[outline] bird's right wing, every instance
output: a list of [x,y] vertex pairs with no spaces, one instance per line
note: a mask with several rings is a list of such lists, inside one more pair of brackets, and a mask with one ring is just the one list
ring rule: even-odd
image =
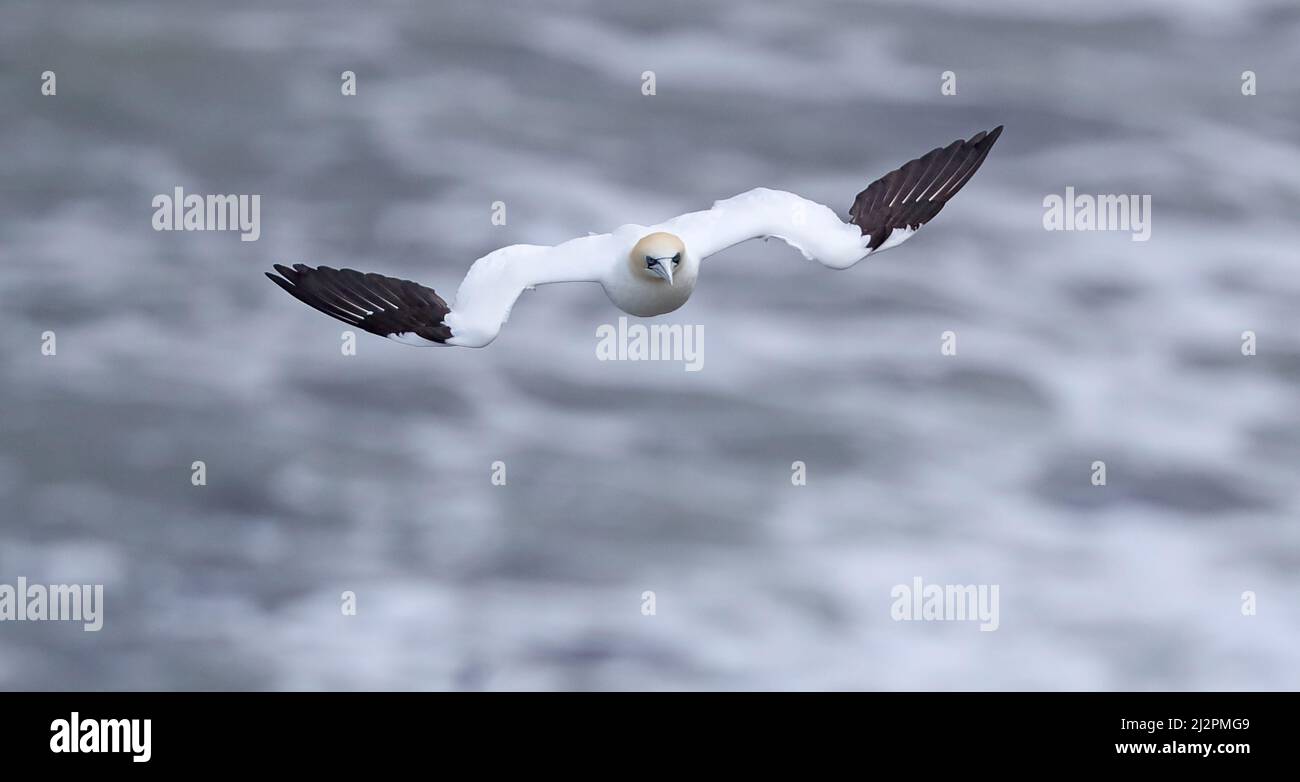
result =
[[273,282],[302,302],[334,318],[367,331],[411,346],[446,345],[482,347],[494,340],[521,292],[535,286],[559,282],[600,280],[609,254],[609,234],[580,238],[553,247],[515,245],[499,249],[475,262],[462,282],[452,306],[431,289],[414,282],[371,273],[296,264],[291,268],[276,264],[277,275],[266,273]]
[[445,301],[431,289],[410,281],[347,269],[336,269],[326,266],[315,268],[296,263],[292,268],[275,263],[277,275],[267,272],[266,276],[295,298],[328,315],[363,330],[407,344],[420,345],[446,344],[452,337],[452,333],[443,319],[450,311]]
[[499,249],[477,260],[466,275],[457,292],[455,302],[444,321],[454,333],[448,344],[482,348],[492,341],[507,320],[515,302],[521,293],[536,286],[564,282],[597,282],[602,279],[614,254],[612,249],[613,237],[609,234],[593,234],[553,246],[515,245]]

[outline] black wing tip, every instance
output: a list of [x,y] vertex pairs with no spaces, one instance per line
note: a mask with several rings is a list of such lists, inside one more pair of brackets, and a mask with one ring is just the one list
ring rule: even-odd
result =
[[280,264],[272,264],[276,273],[264,272],[265,276],[296,299],[336,319],[380,336],[390,337],[396,334],[413,333],[431,342],[444,343],[453,336],[442,319],[451,311],[445,301],[432,290],[413,282],[345,268],[341,270],[324,265],[315,268],[299,263],[290,267]]
[[959,140],[955,143],[965,147],[976,147],[982,149],[988,149],[994,144],[1004,129],[1004,125],[999,125],[990,130],[981,130],[968,139],[963,140]]
[[895,229],[904,228],[916,229],[929,222],[977,171],[1004,129],[1000,124],[990,130],[982,130],[966,139],[958,139],[943,147],[938,147],[879,178],[858,194],[850,210],[850,222],[859,226],[862,234],[871,237],[868,247],[872,252],[882,246]]
[[291,292],[294,287],[296,287],[296,282],[292,271],[277,264],[274,265],[275,273],[271,272],[264,272],[265,276],[284,290]]
[[274,270],[279,276],[278,277],[270,272],[265,272],[266,276],[274,281],[285,280],[296,285],[303,274],[308,274],[316,270],[303,264],[295,264],[291,267],[276,263],[272,265]]

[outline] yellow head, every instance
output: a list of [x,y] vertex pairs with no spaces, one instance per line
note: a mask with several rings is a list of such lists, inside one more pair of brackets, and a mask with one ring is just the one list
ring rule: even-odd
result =
[[655,232],[642,237],[632,249],[628,260],[634,274],[665,281],[668,285],[673,285],[673,274],[684,261],[686,249],[681,239],[673,234],[662,232]]

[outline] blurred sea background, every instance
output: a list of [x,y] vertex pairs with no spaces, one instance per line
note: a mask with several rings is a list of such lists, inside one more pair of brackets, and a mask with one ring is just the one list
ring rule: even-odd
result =
[[[76,623],[0,622],[0,689],[1295,689],[1300,687],[1300,404],[1300,222],[1300,5],[1278,2],[737,2],[9,2],[0,11],[0,400],[0,582],[104,583],[104,630],[88,634]],[[759,185],[791,190],[845,213],[869,181],[930,149],[1001,123],[1007,129],[980,172],[931,225],[903,246],[838,273],[776,242],[742,244],[707,262],[691,302],[656,322],[703,325],[704,371],[687,373],[678,362],[598,362],[596,328],[620,316],[596,285],[551,286],[525,295],[490,349],[415,349],[360,333],[357,356],[340,355],[342,325],[290,299],[261,275],[274,262],[346,266],[420,281],[450,298],[472,260],[506,243],[550,243],[632,222],[649,224]],[[1081,193],[1151,194],[1152,236],[1044,231],[1042,199],[1069,185]],[[261,236],[153,231],[151,198],[179,186],[194,194],[261,194]],[[891,621],[892,586],[925,583],[999,585],[1000,624]],[[40,95],[42,71],[57,72],[57,96]],[[957,356],[940,355],[940,334],[957,332]],[[342,71],[357,73],[358,95],[341,96]],[[42,332],[57,333],[57,357],[41,356]],[[191,486],[192,461],[207,463],[207,486]],[[1241,355],[1244,330],[1257,332],[1258,356]],[[791,485],[791,462],[807,463],[807,486]],[[1257,72],[1258,96],[1241,95],[1245,69]],[[1091,485],[1093,461],[1106,461],[1108,485]],[[490,223],[493,201],[507,204],[507,226]],[[492,462],[506,463],[507,486],[491,485]],[[956,72],[957,95],[939,94],[945,70]],[[641,94],[645,70],[656,72],[657,96]],[[356,593],[356,616],[340,611],[344,591]],[[642,592],[655,592],[656,614],[642,615]],[[1258,614],[1242,615],[1245,591],[1256,593]]]

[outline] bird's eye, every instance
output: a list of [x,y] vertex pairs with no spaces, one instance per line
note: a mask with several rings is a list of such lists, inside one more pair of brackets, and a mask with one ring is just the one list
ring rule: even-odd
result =
[[646,256],[646,268],[652,268],[659,263],[658,259],[650,256]]
[[678,253],[673,256],[672,261],[674,265],[679,264],[681,259],[681,253]]

